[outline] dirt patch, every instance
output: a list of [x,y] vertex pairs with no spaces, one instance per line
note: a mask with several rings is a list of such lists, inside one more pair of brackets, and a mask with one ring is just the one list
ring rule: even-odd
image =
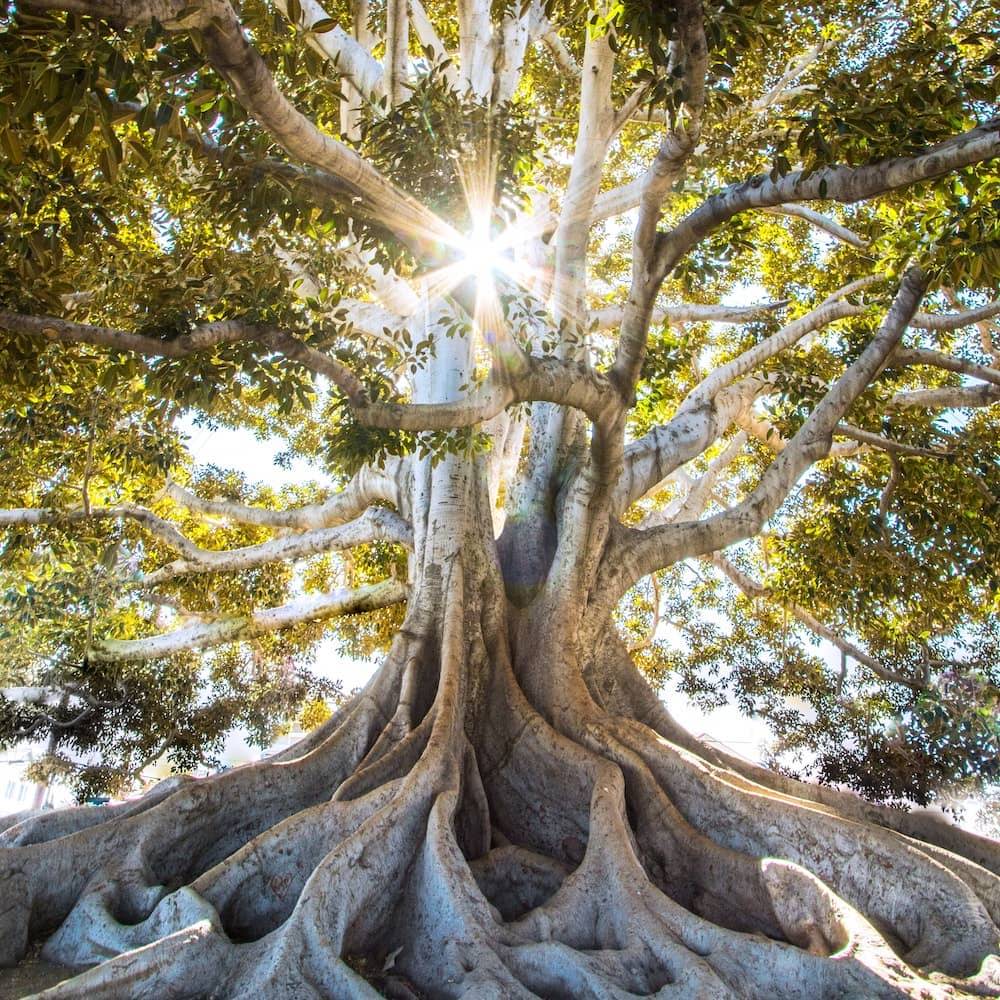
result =
[[81,971],[73,967],[54,964],[30,957],[14,968],[0,969],[0,1000],[18,1000],[49,988]]

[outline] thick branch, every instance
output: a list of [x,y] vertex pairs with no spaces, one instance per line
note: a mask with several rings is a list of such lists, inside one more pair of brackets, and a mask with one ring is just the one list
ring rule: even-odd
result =
[[968,375],[977,379],[1000,386],[1000,370],[976,364],[957,357],[936,351],[916,348],[907,349],[899,348],[894,353],[891,364],[910,365],[926,365]]
[[55,342],[74,344],[90,344],[148,357],[182,358],[217,346],[239,342],[256,342],[301,364],[309,370],[325,376],[341,389],[353,404],[364,406],[366,399],[363,385],[346,366],[300,341],[290,333],[269,325],[254,324],[238,320],[229,320],[200,324],[189,333],[170,339],[166,339],[74,322],[50,316],[32,316],[0,310],[0,327],[16,333]]
[[850,203],[941,176],[962,168],[1000,155],[1000,118],[914,155],[894,158],[859,167],[836,165],[809,172],[795,171],[773,181],[769,175],[760,175],[729,187],[708,199],[660,240],[654,268],[656,276],[662,280],[682,256],[711,231],[742,211],[777,206],[792,202],[827,199]]
[[923,408],[944,409],[975,408],[989,406],[1000,401],[1000,386],[989,384],[972,387],[947,387],[931,389],[922,389],[899,392],[889,399],[886,405],[891,408],[898,409],[919,407]]
[[328,173],[343,186],[343,199],[355,203],[360,210],[413,245],[430,236],[449,239],[455,235],[446,223],[415,199],[396,188],[375,167],[347,145],[321,131],[283,95],[259,52],[251,45],[236,12],[226,0],[207,0],[193,8],[182,0],[37,0],[35,7],[70,11],[106,18],[118,25],[145,25],[156,19],[170,30],[179,31],[194,28],[199,31],[208,60],[233,88],[238,100],[292,157]]
[[798,342],[808,334],[817,331],[842,318],[863,314],[866,308],[841,301],[814,310],[785,326],[776,333],[750,348],[731,361],[718,367],[686,396],[679,409],[679,413],[698,407],[710,401],[722,388]]
[[571,80],[579,80],[582,74],[581,67],[560,36],[555,26],[549,20],[542,18],[539,27],[538,36],[549,51],[556,63]]
[[849,438],[857,442],[889,453],[932,458],[940,458],[946,456],[949,452],[911,446],[871,432],[842,421],[837,425],[836,434]]
[[359,419],[368,426],[415,431],[447,430],[473,426],[488,421],[510,406],[520,402],[551,402],[574,408],[588,415],[594,423],[604,422],[610,409],[618,407],[618,399],[606,377],[584,365],[549,357],[524,356],[521,360],[523,367],[513,375],[497,368],[482,386],[464,398],[453,402],[431,403],[381,403],[369,405],[359,411]]
[[627,448],[615,509],[621,511],[652,488],[672,471],[698,454],[722,433],[739,410],[746,408],[755,393],[748,385],[746,393],[731,393],[723,400],[716,401],[723,389],[767,360],[798,342],[805,336],[839,319],[863,313],[865,308],[842,301],[834,301],[823,305],[788,324],[771,336],[715,370],[690,391],[674,416],[667,424],[654,429]]
[[87,521],[132,520],[140,524],[166,544],[189,559],[197,559],[204,550],[181,533],[175,525],[145,508],[135,505],[124,504],[111,507],[72,510],[68,511],[49,508],[14,508],[0,510],[0,527],[10,527],[48,525],[56,526],[82,523]]
[[[329,20],[330,16],[316,0],[300,0],[301,18],[298,26],[304,29],[307,44],[335,65],[337,72],[348,79],[361,95],[369,100],[378,99],[385,92],[382,66],[363,45],[338,25],[329,30],[318,33],[310,30],[316,23]],[[276,6],[285,16],[289,16],[287,0],[275,0]]]
[[1000,315],[1000,302],[992,302],[975,309],[949,314],[940,314],[917,312],[910,325],[918,328],[939,331],[949,331],[976,324]]

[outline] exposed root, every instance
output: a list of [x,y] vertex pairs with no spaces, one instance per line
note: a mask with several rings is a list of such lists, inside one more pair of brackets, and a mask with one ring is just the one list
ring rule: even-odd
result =
[[800,864],[872,918],[898,946],[908,963],[916,967],[929,966],[957,976],[975,975],[986,957],[998,951],[998,931],[984,905],[970,886],[911,842],[879,826],[847,820],[813,803],[746,787],[744,782],[730,782],[727,774],[663,740],[650,741],[635,724],[617,722],[617,735],[646,761],[666,791],[692,824],[723,845],[755,855],[783,858]]
[[30,842],[5,850],[0,858],[0,883],[4,904],[0,914],[0,961],[10,965],[23,955],[29,940],[65,922],[74,906],[82,905],[81,918],[86,923],[95,906],[131,924],[143,920],[171,889],[184,885],[287,817],[323,800],[353,771],[389,715],[380,711],[380,701],[398,688],[398,671],[391,660],[371,685],[370,696],[358,699],[341,725],[308,753],[291,760],[250,765],[203,780],[173,782],[174,787],[159,785],[145,798],[125,809],[99,813],[99,821],[61,836],[58,825],[29,820],[32,828],[17,831],[16,836]]
[[457,563],[440,577],[424,606],[421,631],[411,627],[369,689],[299,750],[276,761],[156,790],[156,796],[44,841],[79,820],[24,824],[11,834],[23,844],[4,851],[3,924],[10,957],[54,927],[44,954],[66,963],[102,963],[45,994],[60,998],[204,997],[306,1000],[323,997],[632,998],[637,996],[800,1000],[1000,996],[996,927],[997,879],[979,864],[938,847],[928,847],[837,805],[763,785],[652,733],[649,713],[621,714],[633,698],[623,683],[592,702],[585,691],[548,686],[572,712],[549,716],[526,697],[511,665],[496,598],[481,580],[466,581]]
[[948,852],[948,858],[957,856],[1000,876],[1000,842],[964,830],[953,823],[943,814],[928,810],[909,811],[875,805],[852,793],[827,786],[799,781],[706,745],[695,738],[674,720],[664,705],[638,672],[625,646],[612,630],[602,636],[598,654],[589,662],[586,676],[590,693],[612,714],[636,720],[670,742],[731,773],[730,780],[747,779],[752,785],[818,804],[849,819],[880,825],[921,842],[921,847],[949,867],[952,862],[933,850],[938,848]]
[[135,801],[91,807],[83,806],[51,811],[32,811],[27,814],[18,814],[12,817],[3,817],[1,821],[9,824],[0,833],[0,847],[13,847],[24,846],[56,839],[99,824],[124,819],[145,811],[158,804],[193,779],[186,775],[177,775],[160,781],[143,796]]

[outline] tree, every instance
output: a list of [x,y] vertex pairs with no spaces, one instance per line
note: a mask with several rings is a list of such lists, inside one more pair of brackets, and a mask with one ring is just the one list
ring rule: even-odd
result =
[[[328,622],[361,651],[392,639],[374,679],[287,753],[203,780],[170,778],[133,803],[23,816],[3,834],[1,940],[7,964],[43,937],[48,958],[95,967],[59,986],[53,996],[778,996],[787,997],[1000,995],[998,846],[929,813],[910,813],[759,767],[697,742],[675,723],[640,673],[679,669],[692,687],[712,664],[732,667],[737,697],[762,700],[789,743],[825,750],[818,772],[885,798],[928,795],[936,782],[995,774],[1000,358],[990,291],[1000,271],[996,28],[989,4],[739,3],[406,2],[323,8],[313,0],[233,5],[227,0],[39,0],[6,13],[2,61],[4,392],[7,396],[4,577],[11,590],[4,669],[30,693],[7,701],[8,728],[113,733],[112,707],[145,701],[118,755],[193,747],[240,715],[234,706],[176,733],[171,705],[208,680],[238,693],[314,649]],[[207,421],[278,433],[340,477],[340,491],[264,491],[217,470],[193,476],[176,419],[195,410]],[[803,644],[801,628],[841,648],[843,668],[834,676]],[[688,636],[676,653],[647,638],[648,618],[663,615]],[[280,714],[314,689],[278,687],[250,712]],[[838,715],[810,728],[781,700],[795,693]],[[900,726],[877,744],[898,757],[865,759],[865,739],[887,718]],[[721,585],[739,591],[731,632],[717,629]],[[761,286],[761,302],[725,304],[739,286]],[[838,759],[829,735],[859,737]]]

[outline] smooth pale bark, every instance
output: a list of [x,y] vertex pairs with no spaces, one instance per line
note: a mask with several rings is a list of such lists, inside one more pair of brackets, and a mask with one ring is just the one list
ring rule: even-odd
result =
[[336,591],[312,597],[298,599],[282,606],[263,609],[247,615],[218,618],[210,622],[190,625],[172,632],[162,633],[144,639],[96,641],[89,649],[88,658],[97,662],[140,661],[163,658],[181,652],[203,649],[236,641],[242,641],[287,628],[305,622],[321,621],[326,618],[375,610],[403,602],[406,596],[406,585],[396,581],[385,581],[351,590]]

